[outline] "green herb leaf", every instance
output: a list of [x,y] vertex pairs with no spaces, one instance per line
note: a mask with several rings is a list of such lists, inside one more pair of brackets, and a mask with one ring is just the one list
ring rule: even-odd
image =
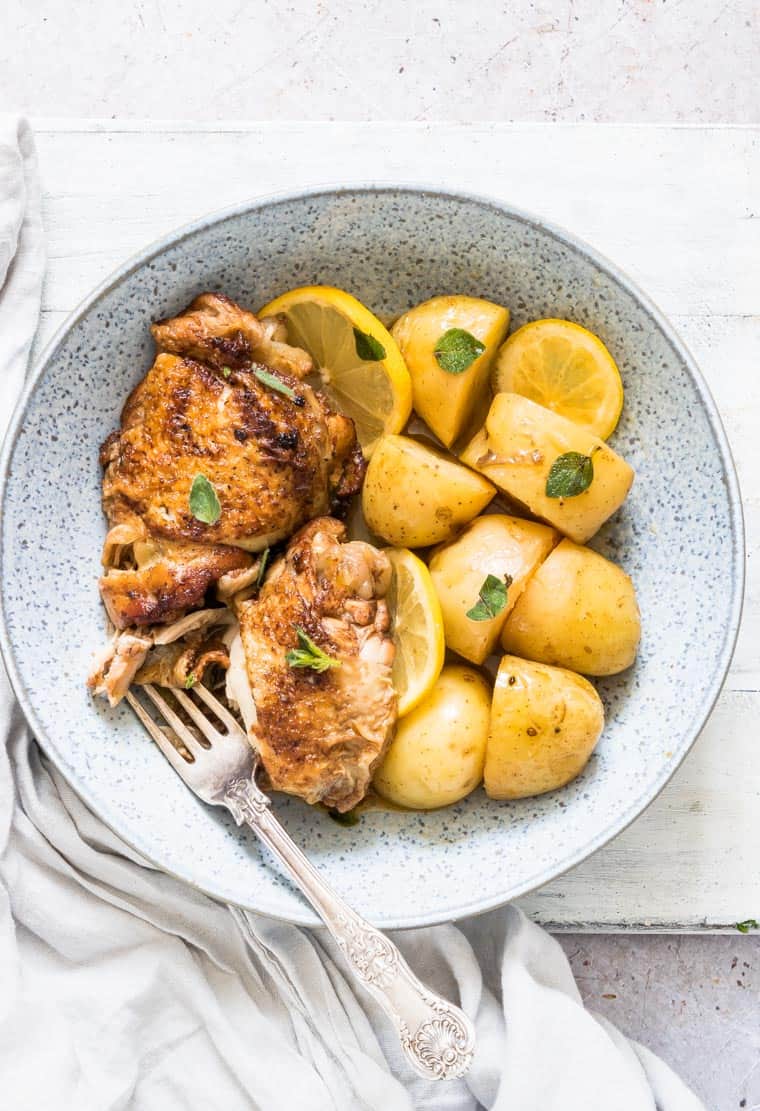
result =
[[215,490],[210,481],[202,474],[197,474],[193,481],[189,497],[189,509],[193,517],[205,524],[213,525],[219,520],[221,513],[221,506]]
[[253,367],[253,375],[263,384],[282,394],[291,400],[296,400],[297,396],[295,391],[289,386],[283,382],[275,375],[263,368],[257,367]]
[[196,676],[192,671],[187,676],[184,684],[185,688],[189,690],[195,685],[197,681]]
[[229,366],[222,366],[222,374],[225,379],[229,379],[231,375],[232,371]]
[[264,577],[270,554],[270,548],[268,547],[263,550],[260,559],[256,582],[256,586],[258,590],[263,583]]
[[349,827],[359,824],[360,817],[356,810],[350,810],[346,812],[340,812],[334,809],[328,810],[329,817],[340,825]]
[[569,452],[559,456],[552,465],[546,480],[545,493],[547,497],[554,498],[574,497],[586,491],[590,486],[594,477],[593,454],[599,449],[595,447],[589,456],[576,452]]
[[434,350],[434,354],[439,365],[445,372],[455,375],[463,373],[485,350],[485,345],[470,333],[462,329],[454,328],[446,331],[439,339]]
[[760,929],[760,924],[756,919],[750,918],[736,924],[736,929],[740,932],[746,934],[752,929]]
[[508,575],[501,579],[489,573],[484,581],[479,591],[479,601],[465,614],[469,619],[475,621],[480,621],[492,619],[502,612],[507,603],[508,589],[512,582],[512,577]]
[[331,657],[318,646],[299,625],[294,627],[298,638],[299,648],[289,650],[286,655],[286,662],[293,668],[309,668],[321,673],[329,669],[341,666],[341,661]]
[[383,345],[373,336],[355,327],[353,329],[355,341],[355,347],[357,355],[360,359],[367,361],[378,361],[386,358],[386,351]]

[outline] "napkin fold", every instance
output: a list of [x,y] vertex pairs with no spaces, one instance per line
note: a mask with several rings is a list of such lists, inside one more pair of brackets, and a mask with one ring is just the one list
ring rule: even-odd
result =
[[[14,1111],[118,1111],[190,1111],[201,1109],[284,1111],[479,1111],[699,1111],[703,1106],[663,1062],[584,1008],[566,959],[558,943],[512,906],[461,923],[393,934],[412,967],[433,987],[458,1002],[475,1019],[478,1043],[474,1065],[466,1079],[441,1085],[422,1081],[407,1067],[388,1021],[347,974],[339,952],[324,930],[305,930],[224,906],[152,867],[92,814],[38,749],[2,674],[0,680],[0,1024],[1,1103]],[[0,420],[4,429],[12,401],[21,387],[39,312],[44,253],[33,139],[26,122],[0,119]]]

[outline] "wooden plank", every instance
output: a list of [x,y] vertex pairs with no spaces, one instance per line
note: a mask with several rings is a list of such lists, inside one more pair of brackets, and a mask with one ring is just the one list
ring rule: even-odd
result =
[[756,915],[760,909],[760,875],[757,866],[757,824],[760,811],[760,763],[757,752],[757,693],[725,692],[699,740],[680,769],[649,809],[615,840],[572,871],[521,901],[523,908],[540,922],[566,928],[617,929],[654,928],[672,930],[722,928]]
[[[50,257],[38,348],[83,296],[121,262],[166,231],[206,212],[257,195],[333,181],[360,182],[382,167],[382,180],[442,184],[500,197],[572,229],[626,269],[668,313],[697,358],[723,415],[744,489],[751,571],[760,549],[760,496],[753,489],[760,421],[760,218],[752,195],[760,181],[760,128],[667,127],[498,125],[288,124],[184,125],[46,121],[38,136]],[[592,929],[724,927],[760,911],[760,879],[754,858],[760,779],[760,761],[754,737],[760,702],[760,582],[750,573],[743,630],[726,689],[699,743],[669,786],[641,819],[592,859],[522,902],[531,914],[554,926]]]
[[[749,128],[645,128],[564,126],[550,131],[539,125],[438,125],[262,124],[231,132],[46,131],[37,133],[52,261],[46,304],[53,309],[70,308],[72,291],[90,289],[108,270],[114,257],[121,260],[176,225],[252,196],[311,185],[372,180],[422,182],[459,187],[499,197],[571,229],[613,259],[647,289],[667,313],[682,315],[740,315],[757,313],[756,259],[760,256],[760,226],[751,184],[760,178],[760,130]],[[705,157],[705,136],[712,152]]]

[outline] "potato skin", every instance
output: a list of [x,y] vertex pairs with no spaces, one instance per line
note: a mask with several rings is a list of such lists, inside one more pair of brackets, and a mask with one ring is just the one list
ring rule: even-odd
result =
[[451,538],[462,526],[470,521],[492,500],[496,491],[490,482],[432,447],[408,437],[392,435],[384,437],[377,446],[368,467],[362,493],[362,507],[365,520],[371,531],[394,546],[412,548],[429,546]]
[[[482,663],[495,648],[506,620],[530,577],[559,539],[559,534],[548,526],[507,515],[489,513],[472,521],[459,536],[435,550],[428,564],[441,605],[446,643],[457,654],[476,664]],[[477,603],[479,591],[488,573],[502,579],[508,574],[512,580],[507,592],[507,606],[495,618],[479,621],[467,617],[467,612]]]
[[449,805],[463,798],[481,783],[490,718],[491,693],[489,683],[478,671],[459,665],[451,665],[444,668],[429,696],[398,723],[397,732],[373,780],[375,790],[390,802],[408,808],[426,810]]
[[[634,472],[627,462],[603,441],[587,429],[517,394],[499,393],[493,400],[484,426],[460,455],[463,462],[485,475],[512,498],[526,506],[532,514],[544,520],[578,543],[585,543],[623,503],[633,482]],[[552,465],[558,457],[570,452],[593,456],[594,478],[587,490],[573,497],[551,498],[545,494],[546,481]]]
[[597,692],[587,680],[570,671],[504,655],[499,667],[494,690],[484,772],[485,791],[492,799],[519,799],[544,793],[564,786],[578,775],[585,766],[602,732],[604,721],[604,710]]
[[[491,363],[509,327],[509,310],[483,299],[460,295],[436,296],[406,312],[396,322],[391,331],[405,359],[412,382],[414,409],[441,441],[449,447],[466,431],[471,434],[476,411],[482,422],[490,397],[488,383]],[[442,335],[453,328],[466,330],[485,345],[485,351],[462,374],[452,375],[441,368],[434,354],[435,348]]]
[[538,569],[519,598],[504,626],[501,643],[505,651],[530,659],[571,669],[585,675],[600,676],[615,674],[630,666],[634,661],[640,637],[640,617],[632,580],[620,567],[588,548],[563,540]]

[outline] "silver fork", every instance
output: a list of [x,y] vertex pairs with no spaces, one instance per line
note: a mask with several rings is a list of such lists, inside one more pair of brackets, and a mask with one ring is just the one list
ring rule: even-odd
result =
[[[131,690],[125,695],[138,718],[185,783],[207,804],[227,806],[238,825],[247,824],[286,868],[334,938],[354,974],[394,1023],[404,1052],[412,1067],[426,1079],[452,1079],[463,1076],[471,1065],[475,1041],[473,1025],[461,1009],[435,994],[419,981],[391,940],[361,917],[324,880],[286,832],[272,812],[270,799],[256,784],[254,774],[259,760],[239,723],[204,685],[198,684],[189,692],[172,689],[172,696],[197,727],[198,734],[189,728],[158,688],[148,685],[141,687],[170,731],[160,725]],[[210,718],[209,711],[216,717],[219,727]]]

